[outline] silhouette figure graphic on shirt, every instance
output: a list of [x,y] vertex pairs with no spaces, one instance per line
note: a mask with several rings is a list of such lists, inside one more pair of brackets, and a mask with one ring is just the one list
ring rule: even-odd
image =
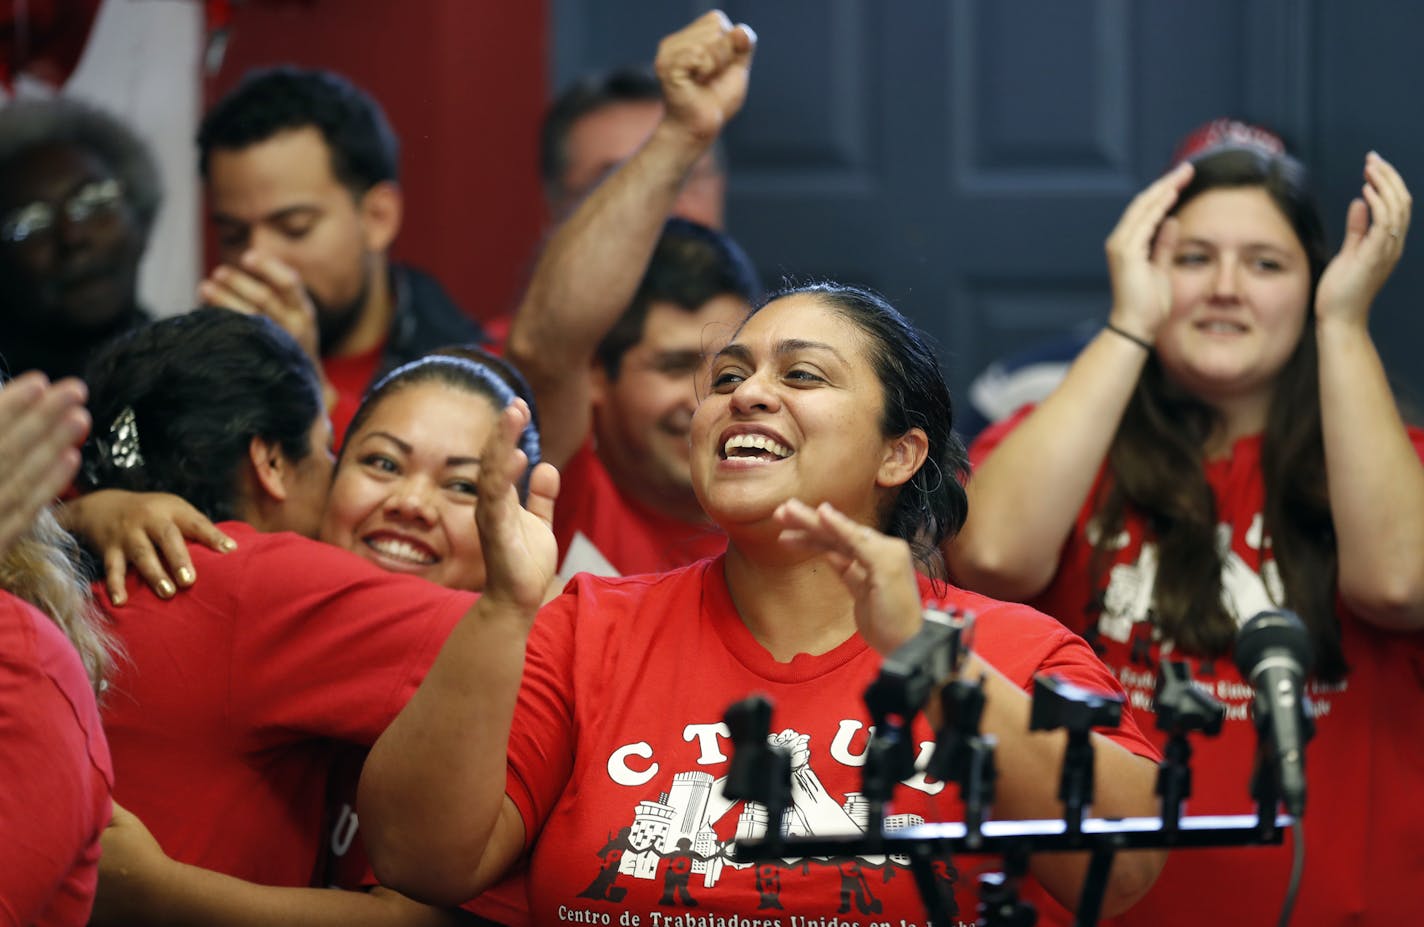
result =
[[844,859],[836,864],[841,877],[840,896],[841,903],[837,913],[849,913],[852,899],[860,913],[880,913],[883,909],[883,903],[871,894],[869,883],[859,863],[854,859]]
[[616,837],[610,834],[609,840],[597,854],[605,862],[589,886],[579,893],[577,897],[620,902],[627,895],[627,888],[615,885],[619,872],[619,868],[624,852],[639,849],[630,842],[631,828],[626,826],[621,829]]
[[699,854],[692,850],[690,840],[684,837],[678,840],[677,849],[667,855],[668,863],[664,878],[664,889],[659,905],[669,905],[680,904],[690,907],[698,906],[696,899],[692,897],[688,888],[693,869],[694,858],[705,861],[714,857]]
[[775,909],[784,911],[784,907],[779,900],[779,895],[781,888],[781,882],[780,869],[772,863],[762,862],[757,865],[755,871],[755,887],[759,894],[758,910]]

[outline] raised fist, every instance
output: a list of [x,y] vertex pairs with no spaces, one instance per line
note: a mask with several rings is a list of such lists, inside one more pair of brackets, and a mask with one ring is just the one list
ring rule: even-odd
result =
[[719,135],[727,121],[740,110],[746,96],[751,61],[756,42],[755,33],[745,24],[733,25],[724,13],[714,9],[681,30],[666,37],[660,43],[654,66],[662,86],[668,121],[684,129],[698,143],[709,144]]

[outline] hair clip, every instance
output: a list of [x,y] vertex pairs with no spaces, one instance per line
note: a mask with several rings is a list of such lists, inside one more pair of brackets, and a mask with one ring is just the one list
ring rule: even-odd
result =
[[139,435],[135,413],[131,406],[124,406],[108,429],[108,439],[99,441],[99,450],[101,455],[114,469],[127,470],[142,466],[144,462],[140,448]]

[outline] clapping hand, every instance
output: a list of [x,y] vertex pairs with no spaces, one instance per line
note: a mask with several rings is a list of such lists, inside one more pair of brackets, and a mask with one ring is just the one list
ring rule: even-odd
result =
[[28,530],[37,513],[68,487],[77,473],[81,459],[78,447],[89,432],[90,418],[84,407],[88,393],[82,381],[68,379],[52,384],[41,374],[30,371],[0,388],[0,553]]
[[1321,321],[1342,321],[1362,326],[1366,324],[1371,304],[1401,256],[1411,216],[1412,198],[1396,169],[1376,153],[1371,151],[1365,158],[1363,196],[1352,201],[1347,212],[1345,237],[1339,252],[1326,268],[1317,287],[1316,302],[1317,319]]
[[774,516],[782,529],[779,539],[784,543],[822,554],[843,580],[855,599],[855,615],[858,630],[870,645],[881,654],[889,654],[918,632],[922,621],[920,596],[910,547],[904,540],[888,536],[841,513],[827,502],[813,509],[797,499],[780,504]]
[[550,463],[540,463],[532,473],[525,507],[519,503],[518,482],[529,462],[517,441],[531,415],[523,399],[515,399],[502,413],[481,455],[476,519],[488,574],[483,596],[490,602],[533,614],[544,600],[556,573],[557,547],[552,531],[554,505],[559,489],[559,473]]
[[1105,249],[1111,278],[1113,298],[1110,321],[1113,326],[1147,344],[1153,343],[1159,329],[1168,317],[1172,304],[1171,263],[1177,242],[1178,222],[1168,214],[1193,175],[1193,165],[1184,162],[1146,188],[1132,200],[1106,242]]

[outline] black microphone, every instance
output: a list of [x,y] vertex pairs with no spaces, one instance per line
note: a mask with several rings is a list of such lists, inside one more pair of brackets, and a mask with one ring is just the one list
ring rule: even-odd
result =
[[[1306,794],[1303,747],[1313,734],[1312,710],[1303,688],[1305,678],[1313,667],[1313,650],[1307,630],[1299,618],[1289,610],[1259,612],[1238,631],[1235,647],[1235,663],[1242,675],[1254,688],[1253,714],[1259,737],[1265,743],[1269,737],[1270,752],[1274,754],[1274,776],[1287,811],[1298,818],[1303,814]],[[1258,769],[1257,775],[1270,775],[1268,771]]]

